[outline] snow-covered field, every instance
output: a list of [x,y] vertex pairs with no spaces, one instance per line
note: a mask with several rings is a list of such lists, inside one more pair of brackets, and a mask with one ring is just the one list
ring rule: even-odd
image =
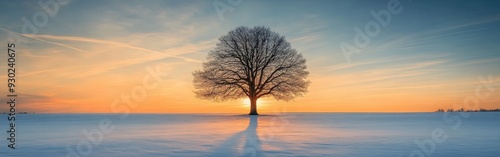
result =
[[366,157],[379,156],[390,157],[425,156],[448,157],[464,156],[485,157],[497,157],[500,153],[500,113],[472,113],[468,116],[456,113],[288,113],[284,116],[269,115],[259,116],[220,114],[133,114],[120,120],[119,115],[93,114],[49,114],[17,115],[17,124],[16,149],[12,150],[7,147],[6,132],[8,125],[4,122],[0,127],[3,131],[0,150],[0,156],[82,156],[198,156],[345,156]]

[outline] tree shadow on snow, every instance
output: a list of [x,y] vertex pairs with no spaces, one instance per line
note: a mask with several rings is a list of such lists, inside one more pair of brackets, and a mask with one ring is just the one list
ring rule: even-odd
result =
[[[260,157],[264,155],[260,153],[261,147],[261,142],[257,135],[258,119],[258,115],[248,115],[249,121],[248,127],[244,130],[237,133],[233,135],[219,144],[216,148],[212,150],[210,156],[235,156],[254,157],[258,156]],[[243,145],[243,151],[238,151],[238,147]]]

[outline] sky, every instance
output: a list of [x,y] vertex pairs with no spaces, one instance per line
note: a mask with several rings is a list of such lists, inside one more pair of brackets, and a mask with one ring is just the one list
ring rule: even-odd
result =
[[[285,36],[292,46],[307,59],[310,85],[307,94],[287,102],[264,98],[258,101],[259,113],[294,112],[428,112],[443,108],[464,108],[468,109],[489,108],[500,108],[500,14],[500,2],[493,0],[476,1],[388,0],[336,0],[310,1],[292,0],[288,1],[268,0],[205,0],[162,1],[94,0],[35,0],[29,1],[2,1],[0,5],[0,49],[7,51],[7,44],[16,38],[16,77],[17,111],[44,113],[114,113],[124,109],[132,113],[248,113],[249,106],[245,99],[222,102],[203,101],[195,97],[192,72],[201,69],[208,52],[215,47],[218,38],[239,26],[266,26]],[[7,82],[7,63],[8,55],[0,55],[1,80]],[[1,101],[7,101],[7,83],[0,86],[2,92]],[[0,112],[8,112],[8,104],[0,106]]]

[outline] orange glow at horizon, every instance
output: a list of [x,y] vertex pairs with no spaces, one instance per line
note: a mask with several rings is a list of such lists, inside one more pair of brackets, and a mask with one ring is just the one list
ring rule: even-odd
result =
[[[234,101],[218,102],[197,99],[194,94],[192,84],[184,80],[191,80],[189,73],[180,74],[181,68],[175,67],[160,67],[160,69],[167,69],[170,76],[177,74],[178,79],[166,79],[153,90],[147,90],[144,100],[137,101],[132,98],[131,93],[142,84],[143,76],[147,76],[148,72],[144,70],[136,76],[116,76],[112,79],[105,75],[97,78],[101,80],[117,80],[112,82],[104,82],[89,80],[78,80],[78,87],[73,84],[66,85],[62,84],[52,89],[45,89],[46,95],[37,97],[31,102],[25,102],[18,107],[19,111],[46,113],[121,113],[123,108],[132,113],[238,113],[245,114],[249,112],[250,102],[248,98],[240,99]],[[473,95],[478,84],[473,79],[468,82],[451,82],[439,86],[425,87],[414,87],[408,88],[408,86],[390,87],[398,81],[382,81],[375,83],[356,85],[357,84],[340,86],[336,85],[342,83],[346,84],[348,80],[333,80],[314,73],[314,70],[310,79],[312,83],[307,94],[289,102],[277,101],[270,97],[258,99],[258,113],[291,112],[431,112],[441,108],[445,109],[454,108],[453,105],[462,103],[467,96]],[[497,108],[499,93],[492,93],[491,98],[487,100],[481,101],[481,108]],[[18,89],[23,90],[30,86],[36,86],[36,82],[27,82]],[[20,95],[20,101],[30,99],[29,95]],[[59,90],[67,91],[66,93],[55,95]],[[95,87],[101,87],[100,92],[96,94]],[[460,87],[453,86],[456,84],[466,84]],[[119,104],[113,104],[116,99]]]

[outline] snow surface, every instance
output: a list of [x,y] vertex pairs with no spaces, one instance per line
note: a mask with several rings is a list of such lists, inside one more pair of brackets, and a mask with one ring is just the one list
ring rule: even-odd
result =
[[[103,114],[48,114],[18,115],[16,123],[17,127],[16,149],[12,150],[7,147],[6,132],[8,124],[4,121],[0,127],[3,131],[0,150],[0,156],[35,156],[39,157],[66,156],[72,151],[81,156],[101,156],[105,157],[116,156],[214,156],[218,157],[229,156],[338,156],[342,157],[353,156],[358,157],[387,156],[425,156],[448,157],[463,156],[486,157],[497,157],[500,153],[500,113],[471,113],[469,117],[455,113],[288,113],[280,116],[272,115],[251,116],[245,115],[213,114],[132,114],[120,120],[119,115]],[[99,124],[103,119],[111,122],[114,130],[108,133],[102,133],[102,140],[89,140],[82,131],[89,132],[99,130]],[[440,131],[445,140],[440,143],[432,140],[434,130]],[[98,135],[94,133],[93,139],[101,139]],[[417,142],[426,143],[419,146]]]

